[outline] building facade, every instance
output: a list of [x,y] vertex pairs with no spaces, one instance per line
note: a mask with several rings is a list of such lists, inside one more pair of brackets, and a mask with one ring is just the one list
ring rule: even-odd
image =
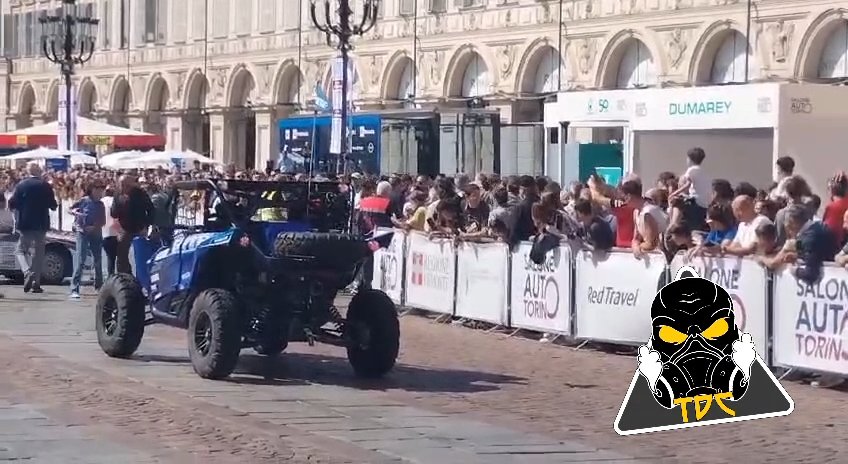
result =
[[[730,0],[383,0],[377,27],[356,42],[354,95],[361,108],[374,109],[411,107],[461,109],[475,96],[499,111],[503,122],[541,121],[542,99],[558,90],[723,84],[775,79],[839,82],[848,78],[848,1],[778,0]],[[81,10],[100,19],[97,53],[75,76],[79,113],[114,124],[166,135],[169,148],[204,151],[225,162],[260,167],[278,150],[277,120],[307,108],[317,85],[329,90],[333,51],[311,21],[309,0],[79,0]],[[0,71],[0,129],[10,130],[45,123],[57,118],[59,69],[40,55],[38,16],[59,6],[60,0],[8,0],[3,3],[3,48],[7,63]],[[318,2],[319,18],[323,13],[323,2]]]

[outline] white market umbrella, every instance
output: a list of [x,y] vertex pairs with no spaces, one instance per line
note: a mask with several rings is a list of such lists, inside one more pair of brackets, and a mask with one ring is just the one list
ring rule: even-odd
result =
[[53,149],[45,147],[40,147],[35,149],[17,153],[4,157],[4,159],[13,160],[23,160],[46,159],[53,159],[62,158],[66,156],[78,156],[83,155],[88,156],[84,152]]
[[113,169],[132,169],[134,166],[128,166],[129,164],[133,164],[133,160],[143,155],[143,152],[136,150],[129,151],[126,151],[111,153],[100,158],[100,165],[103,167]]
[[4,157],[4,159],[11,160],[35,160],[58,159],[69,157],[71,165],[88,164],[97,164],[97,158],[80,151],[61,150],[44,147],[39,148],[18,153]]
[[181,151],[157,151],[152,150],[144,154],[145,159],[158,160],[172,162],[175,160],[179,160],[185,164],[190,164],[196,162],[203,164],[214,165],[221,165],[221,162],[202,155],[191,150]]

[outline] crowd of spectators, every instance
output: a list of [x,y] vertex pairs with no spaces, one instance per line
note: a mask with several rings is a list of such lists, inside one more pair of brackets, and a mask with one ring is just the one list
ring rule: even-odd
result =
[[[777,160],[778,182],[761,189],[743,181],[734,187],[726,179],[711,179],[703,167],[708,158],[704,150],[695,147],[687,152],[688,168],[682,173],[663,172],[647,189],[644,180],[632,174],[616,186],[607,185],[601,177],[593,174],[584,182],[574,182],[564,187],[544,177],[487,175],[425,176],[396,175],[377,177],[355,173],[341,180],[356,190],[355,207],[361,228],[384,226],[467,240],[500,240],[512,246],[524,240],[543,239],[558,243],[565,238],[587,249],[606,251],[615,247],[630,249],[637,258],[652,252],[664,252],[669,259],[681,251],[690,256],[751,256],[770,269],[796,262],[796,277],[811,283],[819,278],[823,261],[833,261],[848,266],[846,235],[848,224],[848,176],[839,172],[829,181],[826,201],[813,194],[805,179],[794,172],[794,160],[788,156]],[[261,180],[308,180],[304,174],[291,175],[272,172],[230,170],[224,173],[199,170],[177,173],[161,169],[133,172],[141,188],[147,192],[158,212],[167,201],[168,188],[174,181],[215,176],[227,178]],[[76,201],[90,193],[92,185],[102,189],[106,198],[111,197],[123,172],[78,168],[65,172],[45,172],[42,178],[52,186],[58,200]],[[0,172],[0,187],[9,195],[26,176],[24,171],[8,169]],[[0,227],[8,227],[8,211],[0,215]],[[188,197],[183,203],[190,206],[200,198]],[[314,180],[336,180],[318,177]]]
[[[593,175],[585,182],[574,182],[565,188],[543,177],[520,176],[508,177],[479,174],[474,179],[460,173],[455,178],[400,175],[380,179],[356,177],[353,181],[359,185],[357,202],[370,197],[384,197],[385,214],[366,226],[381,225],[467,240],[500,240],[513,245],[521,241],[548,236],[572,240],[586,248],[605,251],[615,247],[629,249],[639,258],[650,252],[663,252],[669,259],[683,251],[691,258],[698,256],[749,256],[771,269],[797,262],[794,273],[800,279],[811,283],[819,279],[823,262],[834,261],[843,266],[848,265],[848,246],[846,240],[848,225],[848,176],[841,172],[831,178],[827,187],[829,196],[825,202],[812,192],[805,179],[794,172],[795,162],[790,156],[777,159],[778,182],[760,189],[744,181],[734,187],[727,179],[710,179],[702,166],[707,158],[703,149],[693,148],[687,153],[688,169],[679,175],[669,172],[660,174],[654,185],[646,188],[644,181],[635,175],[627,177],[617,186],[607,185],[601,177]],[[364,214],[375,211],[366,207]]]

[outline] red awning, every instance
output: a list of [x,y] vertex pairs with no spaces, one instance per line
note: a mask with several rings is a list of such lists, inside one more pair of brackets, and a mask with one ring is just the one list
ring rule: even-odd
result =
[[[79,117],[77,122],[78,128],[78,144],[79,148],[104,146],[123,149],[165,147],[165,137],[157,134],[152,134],[115,126],[85,118]],[[57,147],[58,122],[54,122],[43,125],[24,129],[0,135],[0,147],[14,148],[49,147]]]

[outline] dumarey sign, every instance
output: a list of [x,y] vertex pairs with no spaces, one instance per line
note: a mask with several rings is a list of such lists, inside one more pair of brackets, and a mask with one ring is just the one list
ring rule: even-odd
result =
[[[848,116],[848,87],[817,84],[759,83],[755,84],[678,88],[560,92],[556,101],[545,104],[544,123],[546,127],[560,129],[560,156],[564,156],[564,144],[575,142],[568,139],[568,127],[618,126],[624,129],[624,166],[627,171],[639,171],[638,159],[652,154],[639,153],[635,139],[640,132],[695,131],[749,129],[773,129],[773,144],[765,149],[772,154],[771,162],[761,168],[769,171],[777,157],[788,155],[796,159],[796,171],[803,172],[812,184],[825,185],[833,170],[832,153],[842,152],[848,144],[848,132],[844,128],[844,122]],[[738,150],[748,154],[744,146],[735,145],[732,151]],[[671,153],[666,156],[683,156],[678,153]],[[643,161],[653,163],[656,158]]]

